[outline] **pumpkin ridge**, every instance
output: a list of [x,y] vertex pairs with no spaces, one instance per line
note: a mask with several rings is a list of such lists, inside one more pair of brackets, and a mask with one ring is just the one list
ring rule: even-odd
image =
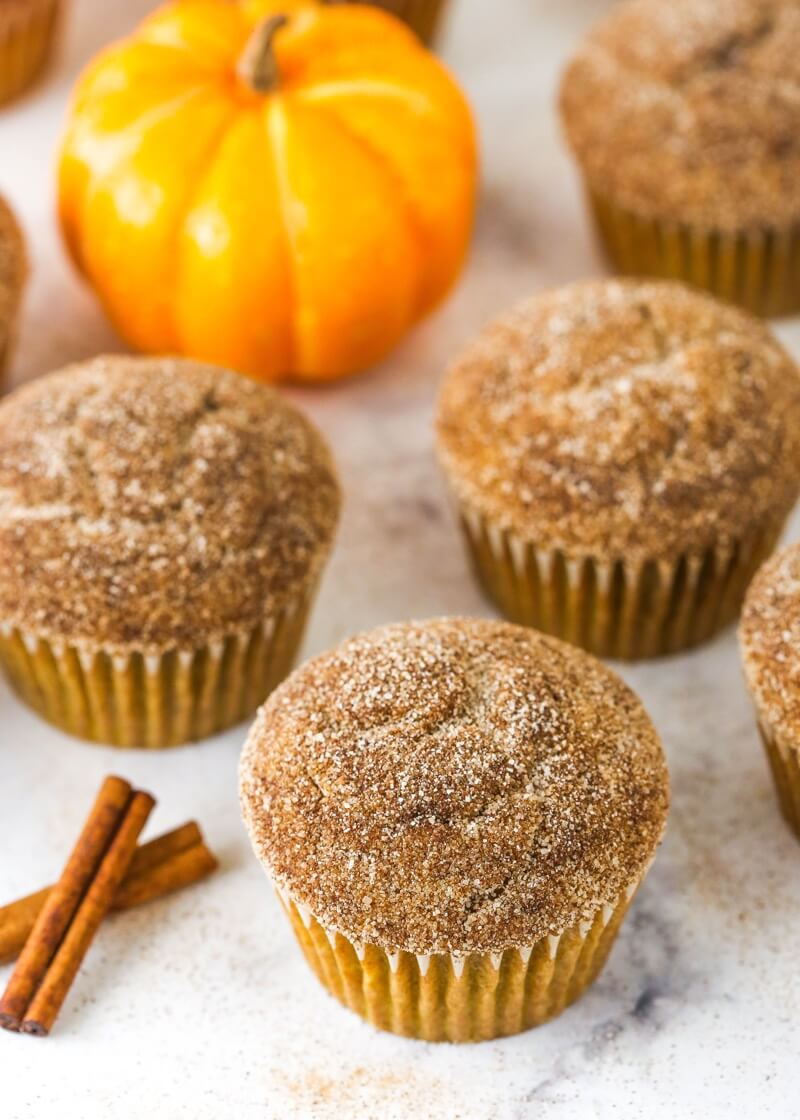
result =
[[264,121],[265,131],[272,156],[272,161],[275,171],[281,223],[284,235],[286,274],[289,279],[290,297],[286,304],[292,309],[288,334],[288,364],[290,368],[294,367],[300,348],[297,307],[299,292],[299,286],[295,263],[294,221],[291,216],[291,208],[295,200],[288,172],[288,163],[286,151],[287,131],[284,108],[277,97],[271,97],[267,103]]
[[343,118],[343,114],[328,106],[324,106],[314,103],[313,108],[334,123],[336,127],[388,173],[403,204],[403,212],[410,235],[418,251],[418,260],[415,297],[413,305],[409,310],[408,323],[416,322],[423,312],[425,304],[423,299],[426,276],[424,267],[425,255],[430,249],[430,243],[422,221],[412,200],[409,196],[402,176],[390,156],[367,138],[354,126]]
[[432,114],[432,104],[430,98],[418,90],[411,90],[396,83],[377,80],[366,78],[331,79],[304,86],[299,86],[291,92],[295,95],[311,102],[326,101],[329,97],[334,99],[340,95],[350,96],[363,94],[367,96],[382,96],[388,99],[402,101],[411,106],[418,104],[424,107],[425,114]]
[[[181,203],[175,206],[175,215],[183,215],[175,224],[166,243],[171,246],[172,251],[167,258],[170,263],[167,271],[170,275],[170,283],[164,286],[169,287],[177,282],[177,269],[179,265],[177,248],[190,207],[190,201],[196,190],[196,178],[190,178],[188,188]],[[198,166],[207,166],[206,162],[214,152],[229,128],[235,112],[235,106],[230,105],[225,120],[215,131],[198,157]],[[165,334],[169,334],[171,339],[170,348],[176,349],[180,336],[177,320],[176,307],[174,303],[167,303],[169,317]],[[100,183],[106,183],[124,169],[125,160],[135,153],[130,152],[117,163],[108,178],[101,176]],[[218,96],[215,91],[209,91],[207,87],[203,87],[198,91],[205,96]],[[109,306],[109,315],[117,326],[117,316]],[[120,332],[125,338],[125,333],[122,327],[118,326]]]
[[[195,26],[194,31],[197,37],[194,43],[181,38],[174,25],[163,19],[163,9],[158,9],[142,21],[133,34],[137,42],[171,47],[180,52],[192,56],[199,48],[207,52],[206,63],[217,71],[228,72],[235,68],[230,50],[224,39],[221,43],[218,37],[213,33],[206,34],[204,27],[198,35],[199,26]],[[243,48],[250,29],[250,23],[243,14],[234,5],[226,6],[226,17],[236,14],[241,30],[241,42],[234,48],[234,52]]]
[[[118,146],[118,152],[109,166],[103,169],[89,166],[82,157],[79,162],[89,171],[87,188],[76,201],[71,202],[69,210],[72,215],[69,219],[71,225],[81,225],[86,223],[89,206],[102,189],[106,188],[123,164],[133,154],[138,141],[138,132],[150,128],[196,97],[207,93],[205,85],[197,85],[183,91],[177,96],[150,109],[119,130],[113,137]],[[68,243],[74,262],[88,276],[88,270],[75,238],[70,237]]]
[[433,100],[426,94],[417,89],[412,91],[398,83],[379,81],[366,77],[350,79],[336,79],[298,88],[291,92],[308,104],[327,104],[329,100],[334,103],[341,97],[383,97],[388,101],[402,103],[415,115],[424,116],[427,125],[434,127],[459,146],[465,155],[471,155],[472,147],[471,142],[465,141],[461,128],[455,128],[439,113]]
[[[72,111],[83,108],[87,101],[101,101],[113,96],[129,96],[134,86],[129,70],[133,50],[129,44],[123,43],[109,47],[82,77],[73,94]],[[173,59],[166,57],[148,57],[152,51],[158,54],[179,56],[181,65],[186,65],[188,60],[187,70],[193,73],[185,75],[186,86],[201,86],[218,78],[218,70],[202,64],[184,51],[163,44],[145,43],[146,51],[135,48],[136,67],[135,72],[136,83],[148,84],[151,77],[157,81],[169,72]],[[124,85],[118,81],[121,68],[126,78]],[[147,58],[147,66],[142,68],[141,59]]]
[[[185,103],[197,97],[208,96],[209,92],[206,82],[198,82],[183,89],[179,93],[165,101],[161,101],[130,120],[127,124],[117,129],[113,137],[121,141],[131,132],[138,132],[157,124],[178,109],[182,108]],[[98,99],[98,101],[106,101],[120,94],[127,94],[127,90],[110,92]]]
[[386,10],[378,4],[344,3],[340,0],[312,0],[299,6],[276,4],[258,13],[261,19],[277,11],[285,10],[290,19],[293,34],[304,49],[314,48],[313,38],[321,24],[329,23],[332,14],[340,25],[339,35],[349,31],[348,45],[338,48],[337,53],[349,51],[360,54],[367,50],[396,50],[401,49],[426,50],[416,33],[394,13]]
[[[204,153],[201,162],[203,173],[192,180],[180,207],[181,219],[175,225],[172,236],[174,248],[174,290],[179,292],[183,279],[181,274],[183,264],[180,249],[183,239],[187,234],[188,222],[198,196],[205,182],[213,173],[222,148],[233,127],[238,123],[235,118],[235,108],[232,106],[228,117],[215,133]],[[183,348],[186,344],[178,313],[180,301],[175,299],[171,303],[171,333]]]

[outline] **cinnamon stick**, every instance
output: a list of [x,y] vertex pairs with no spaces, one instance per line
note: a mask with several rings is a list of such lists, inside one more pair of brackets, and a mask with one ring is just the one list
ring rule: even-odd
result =
[[0,1002],[0,1028],[19,1030],[21,1021],[66,932],[122,821],[131,799],[131,785],[120,778],[111,776],[105,780],[84,827],[61,875],[41,911],[21,954]]
[[[216,869],[217,861],[204,842],[199,826],[193,820],[140,846],[136,850],[127,873],[113,899],[112,910],[124,910],[164,896],[174,891],[198,881]],[[50,885],[0,908],[0,964],[14,960],[20,953],[43,907],[54,888]]]
[[137,847],[133,857],[127,874],[120,889],[121,890],[130,879],[146,875],[150,869],[163,862],[166,858],[203,841],[201,830],[196,822],[190,821],[173,830]]
[[217,860],[206,846],[199,827],[195,822],[189,822],[176,830],[137,848],[128,872],[114,896],[112,909],[118,910],[131,908],[162,896],[195,881],[217,868]]
[[[49,1033],[88,948],[108,909],[133,857],[140,833],[155,803],[148,793],[136,791],[128,803],[123,818],[90,883],[27,1008],[23,1013],[21,1031],[42,1037]],[[36,927],[26,946],[36,937]]]
[[195,882],[209,874],[217,868],[217,860],[202,841],[175,854],[168,860],[153,866],[146,874],[125,879],[114,898],[113,909],[130,908],[163,896],[181,887]]

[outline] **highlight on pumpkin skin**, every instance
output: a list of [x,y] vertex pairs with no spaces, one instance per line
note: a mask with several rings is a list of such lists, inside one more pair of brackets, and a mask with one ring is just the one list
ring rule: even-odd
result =
[[152,13],[130,38],[106,50],[85,70],[76,87],[59,167],[59,210],[64,237],[75,263],[95,289],[120,334],[132,347],[152,353],[172,352],[226,365],[263,379],[333,379],[363,370],[381,360],[414,324],[446,296],[463,266],[473,223],[477,162],[475,132],[469,106],[452,77],[401,21],[371,5],[322,5],[311,0],[179,0]]

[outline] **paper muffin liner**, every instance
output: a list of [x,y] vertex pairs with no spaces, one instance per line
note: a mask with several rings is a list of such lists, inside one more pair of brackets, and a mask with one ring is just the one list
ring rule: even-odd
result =
[[250,716],[291,669],[303,636],[312,596],[307,597],[251,630],[233,633],[202,648],[120,653],[56,643],[6,625],[0,625],[0,663],[15,693],[43,718],[72,735],[112,746],[162,748],[206,738],[238,723]]
[[383,9],[403,20],[418,34],[422,41],[429,44],[433,41],[446,0],[347,0],[351,2],[363,3],[367,2]]
[[0,4],[0,105],[8,102],[25,90],[36,78],[47,60],[54,37],[62,0],[13,0],[8,4]]
[[800,744],[791,742],[769,725],[766,720],[759,716],[758,725],[771,770],[782,814],[792,830],[800,840]]
[[635,883],[615,902],[600,907],[588,919],[556,935],[548,935],[534,945],[490,953],[416,955],[405,951],[390,953],[372,944],[357,945],[338,931],[327,929],[303,906],[276,885],[276,891],[310,967],[327,990],[345,1006],[381,1030],[425,1041],[476,1042],[515,1034],[551,1020],[582,995],[599,974],[607,958],[626,911],[639,884]]
[[478,513],[461,506],[460,519],[475,573],[490,599],[508,619],[564,639],[599,656],[627,660],[655,657],[687,649],[703,642],[737,617],[751,577],[776,545],[784,523],[770,523],[755,529],[733,546],[719,547],[700,554],[685,554],[673,560],[599,560],[590,556],[570,557],[562,551],[542,549],[492,525]]
[[646,218],[620,208],[590,190],[589,197],[599,235],[615,267],[622,273],[640,276],[653,276],[684,281],[765,317],[786,315],[800,310],[800,225],[784,230],[765,229],[733,234]]

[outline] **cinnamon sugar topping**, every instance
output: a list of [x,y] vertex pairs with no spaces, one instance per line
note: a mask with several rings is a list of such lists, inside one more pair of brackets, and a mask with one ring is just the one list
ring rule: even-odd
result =
[[297,598],[316,578],[330,545],[338,514],[338,488],[329,453],[315,429],[276,392],[224,370],[181,360],[105,357],[52,374],[19,390],[0,405],[0,621],[49,639],[115,650],[161,651],[173,647],[195,648],[237,630],[250,629]]
[[562,84],[561,103],[568,138],[593,190],[641,216],[687,223],[726,232],[786,227],[800,220],[800,6],[793,0],[628,0],[615,5],[592,31],[571,62]]
[[439,455],[459,501],[500,527],[540,547],[605,558],[671,559],[735,541],[758,525],[783,522],[800,489],[800,375],[788,355],[760,322],[740,311],[672,282],[592,281],[536,296],[491,325],[452,367],[441,391],[438,414]]
[[778,552],[763,565],[750,587],[744,605],[740,627],[740,642],[747,681],[761,718],[787,742],[800,752],[800,544],[795,544]]
[[240,776],[243,811],[254,847],[271,877],[326,927],[340,931],[353,942],[412,952],[495,952],[532,945],[548,934],[557,934],[619,897],[643,875],[663,831],[668,797],[665,764],[657,734],[638,700],[616,675],[592,657],[561,642],[510,624],[475,620],[442,620],[386,627],[355,638],[304,665],[276,690],[259,714],[242,755]]

